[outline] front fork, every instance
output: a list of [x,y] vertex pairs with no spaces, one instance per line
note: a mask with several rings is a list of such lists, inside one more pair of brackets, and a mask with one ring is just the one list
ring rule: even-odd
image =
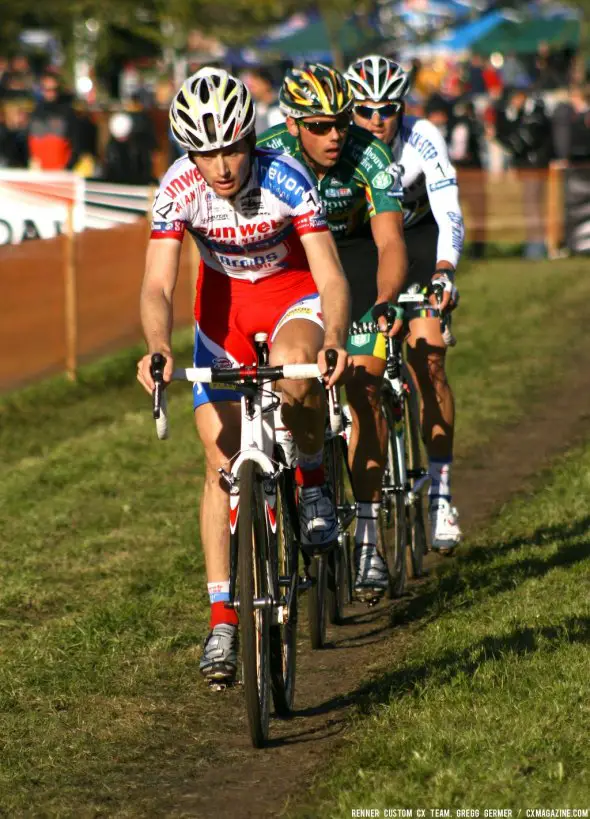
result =
[[[263,473],[264,511],[268,548],[265,562],[267,573],[266,583],[269,593],[266,598],[255,598],[254,608],[271,608],[276,614],[278,622],[283,622],[285,615],[284,596],[280,591],[286,580],[279,577],[277,561],[278,550],[277,535],[277,483],[284,467],[280,463],[274,473]],[[239,478],[234,472],[218,469],[219,473],[229,488],[230,510],[230,557],[229,602],[225,605],[239,611],[239,599],[236,594],[236,586],[238,571],[239,527],[240,494],[239,485]]]

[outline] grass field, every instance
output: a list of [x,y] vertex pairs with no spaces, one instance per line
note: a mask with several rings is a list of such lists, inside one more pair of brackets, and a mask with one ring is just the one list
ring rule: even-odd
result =
[[[220,746],[206,719],[213,702],[198,678],[198,661],[208,615],[197,519],[203,456],[193,433],[190,393],[178,387],[171,402],[172,438],[162,445],[156,441],[148,398],[135,383],[135,351],[84,371],[77,388],[57,379],[0,400],[0,535],[0,815],[118,816],[171,815],[169,792],[207,762],[231,761],[232,749]],[[422,635],[407,670],[367,691],[365,723],[370,727],[393,706],[405,720],[400,742],[417,743],[405,775],[417,787],[428,780],[444,746],[443,721],[429,740],[427,719],[414,737],[412,729],[426,691],[433,727],[437,713],[451,717],[437,691],[452,689],[465,699],[455,718],[474,719],[469,703],[481,697],[478,716],[494,725],[497,698],[510,720],[517,702],[533,727],[538,712],[551,713],[555,682],[547,677],[547,696],[535,707],[534,698],[490,696],[486,685],[507,688],[517,666],[508,666],[505,679],[496,658],[475,675],[477,657],[506,654],[509,661],[533,664],[526,669],[530,686],[540,653],[517,650],[522,630],[525,645],[555,644],[554,658],[582,647],[562,635],[583,631],[577,607],[564,598],[567,584],[551,599],[534,606],[540,621],[520,621],[536,597],[516,603],[511,621],[502,619],[508,587],[490,593],[487,584],[503,580],[508,585],[559,547],[498,549],[498,579],[491,555],[498,534],[492,540],[447,574],[432,601],[432,613],[441,615]],[[459,405],[458,450],[464,453],[506,423],[519,419],[549,379],[559,372],[564,351],[579,344],[588,320],[590,287],[582,261],[528,264],[504,260],[468,268],[461,280],[463,301],[455,327],[460,343],[452,355],[451,371]],[[440,788],[449,788],[469,765],[441,769]],[[558,510],[537,505],[535,528],[550,526]],[[561,754],[562,782],[576,781],[572,757]],[[516,517],[506,522],[505,542],[523,537]],[[523,782],[545,778],[545,757],[539,763]],[[505,783],[519,747],[516,736],[506,760]],[[572,703],[574,681],[567,680],[560,703]],[[188,363],[190,345],[186,332],[177,341]],[[351,775],[361,795],[360,761]],[[422,670],[435,657],[434,678]],[[356,757],[363,760],[361,723]],[[411,693],[399,699],[399,684]],[[533,582],[544,583],[542,570]],[[451,749],[461,759],[465,749]]]
[[347,817],[357,808],[409,808],[480,809],[512,809],[515,817],[532,808],[590,809],[590,706],[588,698],[590,621],[588,601],[590,597],[590,444],[564,458],[534,498],[516,500],[461,558],[454,561],[399,613],[399,624],[418,619],[424,624],[401,660],[391,660],[391,671],[367,684],[354,729],[349,733],[346,750],[310,799],[309,807],[292,815],[300,817]]

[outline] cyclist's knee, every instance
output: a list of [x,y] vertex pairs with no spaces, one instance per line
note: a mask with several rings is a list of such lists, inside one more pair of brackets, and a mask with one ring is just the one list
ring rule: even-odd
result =
[[446,349],[444,345],[440,348],[426,343],[425,340],[418,339],[418,343],[413,347],[409,347],[407,353],[407,360],[419,383],[430,382],[434,384],[441,383],[447,384],[446,371],[445,365],[446,359]]
[[374,416],[380,413],[380,400],[381,386],[382,378],[365,375],[362,377],[354,377],[347,384],[346,390],[348,402],[354,417]]

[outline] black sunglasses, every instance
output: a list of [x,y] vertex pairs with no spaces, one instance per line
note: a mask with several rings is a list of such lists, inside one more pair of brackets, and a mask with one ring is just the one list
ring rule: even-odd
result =
[[354,108],[355,113],[359,116],[364,119],[370,120],[375,113],[377,113],[381,120],[387,119],[397,114],[401,109],[404,103],[398,102],[393,102],[376,108],[363,105],[356,105]]
[[350,117],[348,113],[337,115],[334,120],[320,121],[308,121],[300,119],[299,123],[305,127],[310,132],[315,135],[321,136],[326,135],[334,128],[340,133],[344,133],[348,128],[350,124]]

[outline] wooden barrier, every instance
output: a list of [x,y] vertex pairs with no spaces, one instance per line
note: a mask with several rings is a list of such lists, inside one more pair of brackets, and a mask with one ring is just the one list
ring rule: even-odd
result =
[[[79,364],[142,339],[139,312],[139,296],[144,267],[147,240],[145,219],[135,223],[106,230],[89,230],[76,234],[70,231],[55,239],[34,241],[0,247],[0,286],[2,293],[2,319],[0,323],[0,349],[7,351],[0,366],[0,390],[7,390],[55,373],[64,372],[73,380]],[[175,327],[191,325],[194,299],[195,273],[190,269],[196,260],[188,240],[183,248],[179,278],[174,299]]]
[[[0,291],[2,295],[2,318],[0,322],[0,349],[6,351],[0,366],[0,390],[6,390],[51,374],[66,372],[69,378],[74,378],[78,364],[140,340],[139,295],[143,275],[147,238],[146,221],[142,219],[132,224],[105,230],[88,230],[75,235],[69,226],[64,236],[49,240],[38,240],[0,247]],[[522,172],[510,171],[496,177],[477,170],[461,170],[459,176],[460,196],[467,227],[467,241],[511,245],[532,241],[544,241],[552,254],[559,248],[563,234],[562,170],[555,165],[550,172],[532,171]],[[194,243],[188,239],[184,243],[174,305],[175,327],[191,324],[198,258]]]

